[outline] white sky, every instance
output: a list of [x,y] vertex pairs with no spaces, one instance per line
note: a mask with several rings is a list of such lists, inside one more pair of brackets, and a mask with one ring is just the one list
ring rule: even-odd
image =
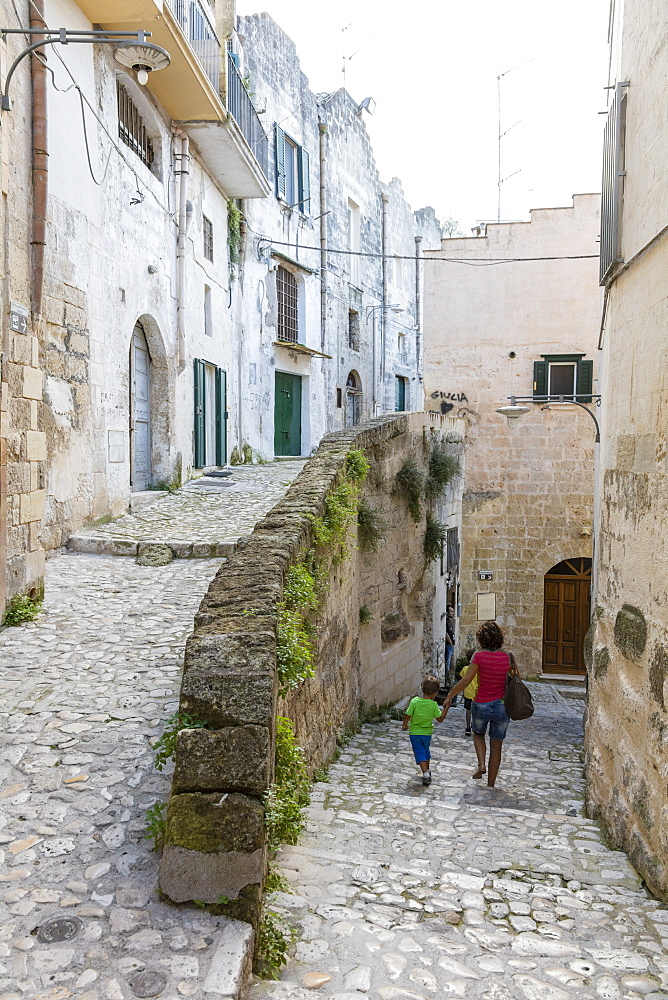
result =
[[570,204],[571,194],[600,190],[602,132],[606,105],[608,0],[504,0],[414,0],[413,4],[391,0],[340,0],[330,5],[318,0],[236,0],[239,15],[267,11],[294,40],[312,90],[330,92],[342,86],[343,53],[353,57],[346,61],[346,87],[357,101],[371,95],[378,103],[373,117],[364,115],[383,180],[399,175],[413,209],[431,203],[440,218],[455,216],[467,234],[476,220],[497,218],[498,143],[497,74],[512,70],[502,79],[502,132],[514,126],[502,142],[502,190],[501,217],[505,219],[528,218],[529,209]]

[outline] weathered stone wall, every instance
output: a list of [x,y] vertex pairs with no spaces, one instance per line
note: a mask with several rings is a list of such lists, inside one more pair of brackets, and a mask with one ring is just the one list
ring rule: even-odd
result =
[[[586,739],[589,809],[602,820],[612,843],[625,850],[653,892],[668,899],[668,721],[666,680],[668,676],[668,465],[665,453],[668,434],[668,368],[666,361],[668,306],[666,291],[668,248],[665,235],[642,255],[635,257],[665,226],[668,209],[666,91],[668,11],[662,2],[642,4],[628,0],[615,21],[610,82],[629,81],[626,122],[626,171],[621,228],[623,267],[608,289],[602,344],[602,429],[597,607],[590,647],[589,674],[589,705]],[[647,59],[647,38],[657,40],[651,61]]]
[[[433,445],[442,444],[454,452],[461,451],[461,422],[448,418],[412,414],[382,418],[362,427],[327,436],[279,505],[257,525],[246,545],[218,572],[203,602],[186,650],[180,709],[207,722],[209,729],[184,731],[179,736],[161,874],[161,888],[175,901],[198,899],[214,902],[222,895],[237,901],[237,914],[255,920],[265,863],[263,796],[272,783],[276,714],[291,717],[311,770],[332,758],[342,728],[357,721],[360,699],[378,703],[414,693],[432,650],[422,639],[425,632],[431,635],[432,603],[444,603],[443,580],[435,563],[425,563],[423,548],[425,516],[413,523],[402,498],[392,494],[396,473],[410,457],[425,471]],[[276,672],[277,605],[288,569],[306,554],[311,545],[311,516],[321,515],[327,493],[339,481],[349,450],[362,448],[371,466],[363,494],[386,519],[385,536],[377,553],[362,552],[355,544],[352,530],[343,561],[331,563],[330,577],[317,618],[316,674],[282,700],[278,696]],[[453,481],[440,505],[456,518],[459,479]],[[360,607],[367,603],[374,620],[360,624]]]
[[[461,613],[458,638],[460,650],[471,644],[477,627],[477,593],[495,593],[496,616],[524,674],[541,673],[545,573],[564,559],[592,557],[594,426],[590,418],[575,406],[544,410],[536,403],[513,429],[497,411],[511,393],[529,397],[533,390],[533,364],[545,355],[595,355],[599,321],[597,279],[598,195],[575,195],[572,207],[533,210],[530,222],[490,224],[479,238],[444,239],[441,251],[425,254],[425,409],[461,416],[466,422],[466,474],[461,572]],[[474,267],[458,261],[496,261],[505,263]],[[492,573],[492,579],[480,580],[480,572]],[[581,255],[586,259],[549,259]],[[594,370],[594,393],[599,390]]]

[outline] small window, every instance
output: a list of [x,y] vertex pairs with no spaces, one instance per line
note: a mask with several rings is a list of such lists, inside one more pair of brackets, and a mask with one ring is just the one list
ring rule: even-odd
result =
[[211,221],[205,216],[203,216],[203,239],[204,257],[213,263],[214,257],[213,226]]
[[119,137],[142,161],[150,170],[154,161],[154,152],[152,142],[147,132],[140,113],[124,87],[117,80],[117,97],[119,128]]
[[212,314],[211,291],[210,286],[206,285],[204,287],[204,329],[205,335],[211,337],[213,336],[212,323]]
[[276,279],[278,318],[278,340],[294,343],[298,343],[298,289],[296,277],[283,266],[278,266],[276,273]]
[[359,313],[355,310],[349,308],[348,319],[348,342],[350,350],[359,351],[360,349],[360,320]]
[[549,395],[559,395],[570,396],[575,394],[575,381],[576,365],[573,363],[549,363]]
[[337,387],[336,392],[336,404],[337,408],[342,408],[342,389],[339,387]]

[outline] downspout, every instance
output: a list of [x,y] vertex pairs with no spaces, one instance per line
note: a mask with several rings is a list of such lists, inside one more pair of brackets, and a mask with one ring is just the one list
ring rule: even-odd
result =
[[415,314],[416,322],[415,326],[416,334],[416,371],[419,387],[423,385],[423,375],[421,369],[421,355],[422,351],[421,338],[421,282],[420,277],[421,249],[422,236],[415,236]]
[[327,238],[326,175],[326,140],[327,126],[321,121],[319,127],[320,191],[320,276],[321,284],[320,288],[321,302],[321,351],[325,354],[327,310],[327,284],[326,280],[327,268]]
[[177,250],[177,319],[178,341],[178,372],[183,372],[186,366],[186,318],[185,313],[186,291],[187,210],[188,204],[189,154],[189,138],[181,132],[176,133],[181,143],[181,152],[175,154],[175,158],[179,161],[174,175],[179,178],[179,204]]
[[244,300],[242,287],[248,230],[246,222],[244,209],[242,204],[242,218],[240,222],[240,236],[238,269],[237,280],[238,284],[237,297],[237,312],[238,335],[237,341],[238,345],[238,371],[237,412],[238,434],[238,443],[239,455],[243,458],[244,433],[243,428],[243,414],[244,410],[242,393],[243,379],[243,346],[244,342],[243,331],[243,304]]
[[[48,130],[47,107],[47,86],[45,56],[42,52],[31,54],[32,112],[32,183],[33,193],[31,247],[32,245],[32,308],[33,324],[40,318],[42,310],[47,213],[48,187]],[[44,0],[34,0],[29,4],[30,12],[29,24],[31,29],[45,29],[44,12]],[[31,37],[35,41],[43,40],[45,35],[36,35]]]
[[387,298],[388,284],[387,249],[387,205],[389,201],[389,195],[382,194],[381,198],[382,204],[381,231],[382,263],[382,301],[381,355],[380,372],[381,376],[380,395],[380,403],[381,413],[385,411],[385,396],[386,343],[387,337],[388,315],[388,302]]

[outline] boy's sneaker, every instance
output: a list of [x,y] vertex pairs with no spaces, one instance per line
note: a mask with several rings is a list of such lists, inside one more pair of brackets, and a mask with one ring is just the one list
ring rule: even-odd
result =
[[466,728],[465,731],[465,735],[469,736],[472,735],[472,731],[471,728]]
[[423,772],[422,778],[422,782],[424,786],[432,784],[431,783],[431,775],[430,771],[425,771],[427,772]]

